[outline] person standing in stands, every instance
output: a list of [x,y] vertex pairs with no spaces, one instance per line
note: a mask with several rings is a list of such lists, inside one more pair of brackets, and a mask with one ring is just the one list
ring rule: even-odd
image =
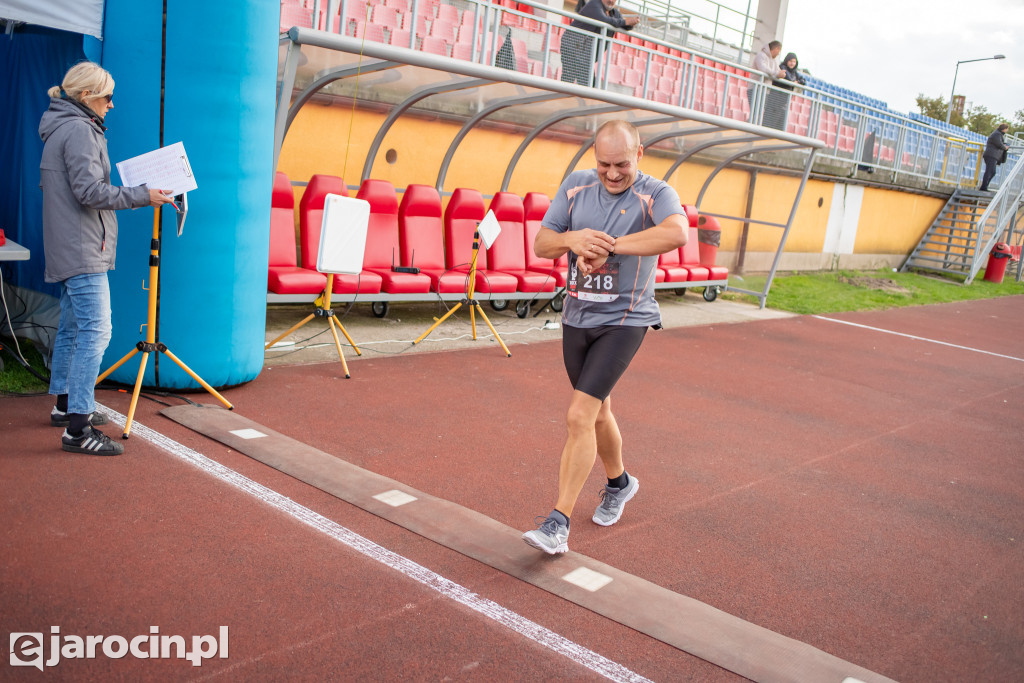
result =
[[561,453],[557,501],[552,512],[522,538],[527,544],[548,554],[566,553],[572,509],[599,455],[608,481],[592,521],[603,526],[615,524],[640,485],[637,478],[627,473],[623,465],[622,438],[612,412],[610,393],[641,345],[648,327],[661,328],[660,312],[653,293],[658,255],[685,245],[689,226],[676,191],[664,182],[641,173],[637,166],[644,153],[636,127],[623,120],[612,120],[599,127],[594,145],[597,168],[573,172],[561,185],[546,214],[533,246],[538,257],[555,259],[569,253],[569,274],[563,312],[563,360],[573,391],[567,415],[568,436]]
[[794,52],[786,55],[781,64],[781,68],[785,73],[784,80],[794,82],[799,85],[805,85],[805,80],[798,70],[798,59]]
[[600,49],[594,54],[594,37],[587,33],[611,36],[617,31],[630,31],[639,21],[639,15],[624,17],[615,6],[617,0],[578,0],[576,12],[582,16],[607,24],[612,28],[604,29],[591,23],[575,19],[564,32],[561,39],[562,81],[589,86],[592,82],[592,69],[594,63],[600,55]]
[[1002,123],[988,137],[983,156],[985,168],[979,191],[988,191],[989,184],[996,174],[998,165],[1005,161],[1008,148],[1004,136],[1009,127],[1007,123]]
[[[762,120],[763,125],[779,129],[783,127],[782,109],[785,105],[784,100],[788,101],[788,96],[775,90],[771,86],[774,81],[786,78],[786,71],[780,66],[778,59],[782,46],[780,41],[772,40],[758,52],[753,61],[753,69],[764,75],[768,86],[765,97]],[[752,82],[748,88],[748,100],[752,109],[756,84]]]
[[779,88],[780,92],[769,92],[768,97],[772,104],[775,127],[784,130],[789,109],[790,93],[794,88],[794,84],[804,85],[805,81],[803,77],[798,71],[798,60],[795,53],[788,53],[779,66],[785,75],[781,80],[775,81],[775,86]]
[[60,283],[60,318],[53,349],[49,393],[57,396],[50,416],[51,426],[65,426],[61,441],[64,451],[101,455],[119,455],[125,450],[94,426],[107,423],[103,414],[95,413],[94,390],[102,357],[112,334],[108,271],[114,268],[118,226],[113,210],[162,205],[173,201],[161,191],[144,186],[115,187],[110,184],[110,168],[104,126],[105,115],[112,107],[114,80],[108,72],[93,62],[80,62],[67,71],[61,85],[49,88],[50,106],[42,116],[38,129],[44,145],[40,167],[43,198],[44,277],[47,282]]
[[762,73],[770,79],[778,79],[785,78],[786,74],[779,64],[778,56],[781,52],[782,45],[780,41],[774,40],[763,47],[754,58],[753,63],[754,69]]

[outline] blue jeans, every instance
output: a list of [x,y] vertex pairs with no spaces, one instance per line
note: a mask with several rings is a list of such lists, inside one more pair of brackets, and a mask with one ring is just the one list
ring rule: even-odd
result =
[[111,337],[111,313],[109,284],[107,272],[92,274],[84,274],[71,277],[61,283],[60,318],[52,356],[49,393],[55,395],[68,394],[68,413],[89,414],[95,410],[94,390],[102,359]]

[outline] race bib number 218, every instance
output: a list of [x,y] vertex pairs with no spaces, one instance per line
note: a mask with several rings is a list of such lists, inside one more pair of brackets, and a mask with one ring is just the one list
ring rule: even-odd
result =
[[607,261],[596,271],[584,275],[574,268],[574,277],[569,284],[569,294],[585,301],[606,302],[614,301],[619,295],[619,263],[615,261]]

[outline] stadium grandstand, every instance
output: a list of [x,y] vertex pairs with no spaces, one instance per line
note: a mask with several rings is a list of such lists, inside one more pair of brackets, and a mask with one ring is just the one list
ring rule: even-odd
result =
[[[617,6],[642,17],[635,30],[599,39],[595,47],[596,64],[594,87],[743,121],[761,122],[770,86],[749,70],[755,38],[753,29],[760,19],[717,4],[714,19],[685,13],[669,1],[626,0]],[[572,12],[575,2],[523,2],[476,0],[282,0],[281,31],[297,25],[483,64],[495,64],[507,39],[513,56],[506,68],[558,80],[562,76],[561,39],[572,20],[588,22]],[[818,139],[826,144],[818,155],[846,169],[888,172],[893,183],[910,187],[977,186],[985,136],[920,115],[893,111],[882,101],[808,75],[806,85],[794,93],[784,92],[785,108],[782,125],[787,132]],[[760,96],[752,100],[747,93],[753,88]]]
[[[393,64],[427,59],[431,69],[504,80],[532,90],[538,98],[562,98],[581,82],[591,105],[629,106],[633,114],[672,111],[676,121],[717,127],[709,136],[740,134],[793,144],[794,149],[746,150],[732,156],[688,131],[689,150],[667,168],[686,204],[720,225],[719,262],[702,264],[770,272],[765,289],[757,294],[764,304],[775,270],[886,266],[937,270],[972,280],[997,239],[1014,240],[1011,226],[1021,185],[1020,149],[1015,146],[991,187],[1004,189],[990,205],[987,194],[977,192],[986,137],[915,114],[892,111],[885,102],[808,75],[803,86],[768,81],[751,68],[752,55],[779,25],[780,3],[762,2],[751,15],[714,3],[709,17],[683,11],[679,3],[624,0],[616,6],[641,18],[633,30],[609,31],[577,13],[575,2],[463,0],[283,0],[280,27],[282,33],[281,92],[294,92],[279,102],[274,166],[293,180],[298,205],[307,179],[320,174],[359,178],[345,187],[355,193],[366,180],[386,175],[400,196],[408,184],[434,184],[443,204],[456,188],[469,184],[489,198],[499,192],[552,194],[562,176],[538,173],[535,161],[529,183],[511,178],[527,146],[551,144],[552,122],[511,117],[496,125],[493,115],[436,90],[406,101],[407,89],[385,80],[377,87],[369,74]],[[500,146],[521,142],[503,176],[485,180],[502,155],[465,142],[473,126],[502,132]],[[441,160],[427,150],[452,138],[438,119],[465,124]],[[466,147],[474,160],[452,188],[451,157]],[[585,130],[575,130],[562,138],[584,145],[565,170],[572,170],[587,150]],[[323,143],[324,125],[349,134],[329,153]],[[749,237],[752,224],[783,227],[781,238]],[[415,131],[401,135],[394,117],[416,119]],[[784,191],[770,184],[801,175],[806,161],[808,174]],[[808,187],[817,196],[819,212],[799,202]],[[329,75],[347,51],[347,77]],[[765,205],[783,196],[796,199],[783,210]],[[960,214],[970,214],[978,220],[961,234]],[[391,111],[383,125],[368,119],[373,111]],[[675,136],[676,147],[685,147],[681,136],[652,132],[652,141]],[[722,200],[721,196],[748,197],[746,208]],[[349,156],[366,158],[361,171],[348,167]],[[564,71],[592,64],[585,78]],[[723,181],[723,167],[747,174]],[[293,300],[272,289],[270,301]],[[587,50],[586,55],[566,59],[572,48]],[[689,277],[688,286],[707,285],[702,278]],[[670,156],[680,150],[646,146]],[[537,300],[537,293],[519,292],[516,296]],[[283,57],[287,50],[296,50],[296,62]],[[709,192],[713,180],[727,185]],[[317,113],[299,111],[309,103]],[[599,33],[583,32],[591,24]]]

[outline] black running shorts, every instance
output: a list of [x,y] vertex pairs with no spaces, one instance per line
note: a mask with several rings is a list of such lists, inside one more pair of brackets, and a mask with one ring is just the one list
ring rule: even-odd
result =
[[563,324],[563,361],[573,388],[603,401],[609,396],[616,383],[625,371],[644,339],[648,327],[608,326],[592,328],[578,328]]

